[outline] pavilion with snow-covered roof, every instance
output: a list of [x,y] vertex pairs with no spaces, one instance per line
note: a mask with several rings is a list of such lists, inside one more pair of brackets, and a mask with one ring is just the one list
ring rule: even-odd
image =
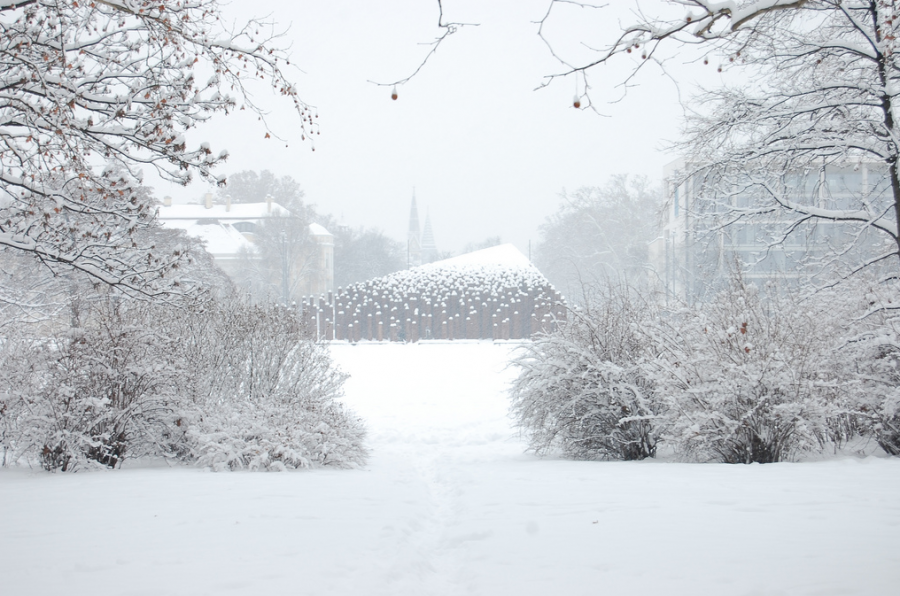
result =
[[511,244],[505,244],[421,266],[351,285],[327,296],[310,297],[303,300],[304,314],[322,339],[414,342],[425,339],[491,339],[495,340],[526,339],[535,333],[550,331],[565,315],[565,305],[562,297],[522,253]]

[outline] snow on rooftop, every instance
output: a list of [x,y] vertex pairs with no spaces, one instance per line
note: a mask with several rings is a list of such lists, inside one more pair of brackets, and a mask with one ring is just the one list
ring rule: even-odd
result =
[[564,302],[561,296],[520,251],[510,243],[402,271],[350,285],[334,294],[336,319],[332,321],[336,339],[416,342],[420,339],[523,339],[537,332],[550,330],[565,314]]
[[532,268],[530,261],[512,244],[508,243],[480,250],[432,263],[425,266],[439,268],[448,267],[493,265],[511,268]]
[[[266,201],[256,203],[234,203],[228,208],[222,204],[215,204],[208,208],[201,204],[158,206],[158,217],[161,224],[169,228],[185,230],[190,236],[200,239],[205,243],[207,251],[217,258],[234,258],[244,249],[255,250],[254,244],[242,233],[234,227],[232,223],[243,222],[257,223],[268,216],[290,216],[290,212],[279,204],[272,202],[271,207]],[[318,224],[309,224],[309,231],[314,236],[331,236],[327,229]]]
[[332,234],[325,228],[319,224],[313,223],[309,225],[309,230],[312,236],[332,236]]
[[228,223],[222,223],[200,224],[196,223],[185,227],[178,226],[192,236],[203,241],[207,252],[218,258],[234,258],[242,249],[255,250],[253,243],[246,239],[243,234]]
[[196,204],[161,206],[157,209],[159,220],[202,219],[255,220],[270,216],[289,216],[290,212],[282,206],[273,202],[270,210],[268,202],[259,202],[255,203],[232,203],[229,209],[225,204],[214,204],[211,208],[207,208],[202,204]]

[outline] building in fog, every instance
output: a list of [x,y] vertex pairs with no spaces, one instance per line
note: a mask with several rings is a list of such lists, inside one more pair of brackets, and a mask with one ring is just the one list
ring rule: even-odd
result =
[[[184,230],[188,235],[201,240],[219,267],[235,281],[240,283],[247,278],[247,269],[254,267],[253,260],[262,258],[256,246],[261,225],[267,217],[291,217],[291,213],[268,196],[264,202],[248,203],[232,203],[230,199],[216,203],[212,194],[206,193],[203,203],[174,205],[168,196],[157,210],[160,223],[165,227]],[[334,272],[334,239],[332,234],[321,225],[313,223],[308,225],[308,236],[300,250],[300,257],[293,259],[293,270],[284,273],[293,278],[291,296],[298,296],[327,293],[333,290]]]
[[[701,171],[689,177],[683,176],[687,163],[679,159],[665,167],[666,198],[660,235],[649,245],[652,281],[665,298],[691,302],[704,296],[708,291],[722,286],[736,267],[747,281],[764,282],[775,277],[790,285],[820,272],[823,259],[838,247],[853,246],[844,255],[849,263],[879,240],[870,227],[846,221],[811,220],[795,226],[789,235],[784,229],[797,219],[788,220],[785,211],[773,208],[761,209],[761,205],[772,205],[772,200],[758,184],[737,185],[731,177],[728,186],[720,184],[713,172]],[[885,164],[858,162],[844,164],[826,164],[799,172],[773,173],[771,177],[780,187],[780,192],[794,203],[832,210],[859,208],[861,200],[876,203],[890,190]]]

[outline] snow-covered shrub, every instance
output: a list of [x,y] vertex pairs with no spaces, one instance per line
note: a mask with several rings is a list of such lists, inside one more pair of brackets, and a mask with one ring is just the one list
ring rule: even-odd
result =
[[653,388],[639,365],[646,351],[646,339],[639,324],[649,307],[632,293],[620,288],[605,291],[603,296],[586,301],[587,307],[570,312],[570,321],[551,333],[537,336],[515,363],[521,370],[512,388],[512,414],[517,424],[527,435],[531,449],[538,453],[559,449],[564,455],[580,459],[610,459],[637,460],[654,456],[657,448],[657,407],[653,400]]
[[38,354],[33,348],[33,342],[17,333],[9,333],[0,340],[0,465],[8,465],[15,461],[17,454],[17,438],[19,434],[19,422],[25,409],[25,398],[30,394],[29,389],[30,382],[34,376],[27,371],[35,364]]
[[881,400],[874,412],[872,428],[873,434],[879,444],[889,455],[900,456],[900,398],[896,384],[892,391]]
[[324,465],[353,466],[365,461],[364,430],[361,422],[338,402],[345,375],[334,366],[325,347],[310,340],[297,313],[273,305],[251,306],[239,301],[204,300],[179,308],[108,297],[90,304],[78,324],[49,337],[7,335],[0,343],[0,443],[4,464],[20,460],[37,463],[48,470],[70,471],[98,465],[116,467],[129,457],[162,456],[220,469],[284,469]]
[[14,455],[35,459],[47,470],[69,471],[93,465],[114,467],[126,458],[161,453],[167,427],[174,423],[178,402],[175,392],[176,369],[172,360],[174,339],[154,328],[151,307],[143,303],[124,303],[108,297],[93,305],[85,325],[68,329],[51,338],[16,340],[5,352],[4,393],[12,398],[15,420],[5,425],[10,428],[8,443]]
[[831,357],[835,332],[827,312],[810,302],[798,301],[770,284],[764,300],[756,287],[736,277],[728,288],[709,302],[661,317],[647,330],[656,342],[657,359],[645,368],[657,384],[658,395],[666,402],[670,427],[666,437],[683,456],[702,461],[719,461],[728,463],[775,462],[789,460],[797,453],[815,449],[827,440],[830,421],[834,415],[839,383]]
[[857,296],[851,295],[844,300],[843,318],[847,339],[838,346],[836,361],[840,367],[846,380],[842,388],[841,400],[844,416],[851,431],[869,434],[889,455],[900,455],[900,318],[897,313],[900,308],[900,286],[896,283],[879,283],[866,280]]
[[188,457],[214,469],[286,469],[325,465],[348,467],[361,464],[367,455],[362,443],[365,433],[362,422],[338,402],[346,376],[335,367],[325,346],[315,343],[296,311],[270,304],[252,305],[239,302],[206,303],[198,312],[177,313],[181,337],[180,355],[193,375],[182,389],[186,398],[184,436]]

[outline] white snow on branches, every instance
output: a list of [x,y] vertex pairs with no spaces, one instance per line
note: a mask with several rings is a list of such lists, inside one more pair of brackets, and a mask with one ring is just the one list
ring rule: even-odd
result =
[[[167,274],[179,265],[178,255],[160,254],[134,243],[133,231],[153,225],[152,201],[137,191],[142,167],[153,166],[163,178],[186,185],[194,174],[221,182],[212,170],[227,154],[214,155],[207,144],[189,147],[185,133],[216,115],[228,113],[237,106],[237,98],[221,92],[233,88],[249,109],[259,111],[244,94],[244,80],[261,77],[291,102],[299,115],[301,134],[308,135],[315,129],[311,113],[280,69],[288,58],[271,37],[260,36],[257,21],[226,34],[222,30],[216,1],[160,2],[145,0],[100,1],[30,0],[0,4],[0,221],[0,245],[29,252],[53,266],[76,269],[104,283],[151,296],[181,291]],[[196,80],[197,71],[214,70],[214,76],[205,83]]]

